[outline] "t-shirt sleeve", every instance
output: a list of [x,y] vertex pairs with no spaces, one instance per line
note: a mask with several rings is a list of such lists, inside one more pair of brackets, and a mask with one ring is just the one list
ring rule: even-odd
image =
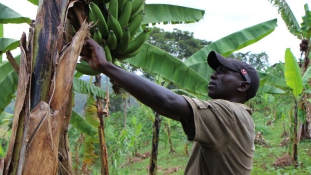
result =
[[194,126],[193,126],[185,121],[181,121],[183,128],[189,139],[196,141],[206,148],[212,149],[216,149],[226,143],[232,122],[232,118],[233,112],[229,107],[221,103],[217,103],[213,101],[204,101],[184,96],[184,97],[192,107],[194,119]]

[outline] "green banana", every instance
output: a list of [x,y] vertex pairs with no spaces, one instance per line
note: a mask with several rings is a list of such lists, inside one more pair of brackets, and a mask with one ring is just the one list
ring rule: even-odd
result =
[[[105,19],[100,9],[97,5],[98,4],[96,4],[92,2],[90,2],[90,13],[93,13],[94,17],[96,21],[95,22],[98,20],[97,24],[95,25],[98,27],[104,38],[108,38],[107,37],[109,33],[108,27]],[[92,18],[92,15],[91,16]]]
[[99,29],[97,28],[96,27],[93,35],[93,38],[97,43],[101,45],[102,43],[102,35]]
[[88,18],[89,16],[89,21],[93,21],[95,23],[97,21],[94,15],[94,12],[92,11],[90,5],[89,7],[89,14]]
[[111,15],[109,15],[108,22],[108,27],[110,30],[114,30],[113,31],[116,36],[118,42],[119,42],[122,36],[122,29],[120,25],[120,24],[116,18]]
[[106,59],[108,62],[112,62],[112,57],[109,46],[105,43],[104,42],[103,46],[102,46],[105,53]]
[[[95,24],[96,26],[97,20],[94,15],[93,11],[91,9],[89,5],[89,13],[88,20],[89,22],[93,22],[92,26],[93,25]],[[90,30],[92,37],[94,33],[94,30]]]
[[118,10],[119,16],[121,14],[124,6],[125,0],[118,0]]
[[77,63],[76,68],[76,70],[86,75],[99,75],[100,73],[101,72],[96,71],[89,66],[89,65],[85,60],[84,62],[82,59],[80,63]]
[[149,34],[148,29],[143,30],[140,34],[139,34],[131,41],[130,42],[127,49],[124,54],[134,53],[132,52],[134,52],[142,46],[148,38],[149,36]]
[[122,54],[127,50],[128,45],[130,41],[130,32],[128,27],[124,27],[124,29],[122,37],[119,43],[116,48],[117,53]]
[[116,54],[115,57],[119,60],[125,60],[125,59],[133,57],[137,55],[142,49],[142,47],[139,48],[133,52],[132,53],[122,54]]
[[142,20],[142,13],[138,13],[140,14],[137,14],[129,24],[128,26],[130,31],[130,38],[131,36],[130,40],[131,39],[134,37],[138,30],[141,24]]
[[122,27],[127,26],[131,15],[132,5],[132,1],[130,0],[126,0],[125,5],[124,3],[124,7],[121,14],[120,13],[119,18],[118,20],[121,26]]
[[108,13],[113,16],[117,19],[118,19],[118,0],[110,0],[109,4]]
[[93,28],[95,29],[90,30],[91,34],[91,38],[96,41],[95,37],[95,33],[97,28]]
[[135,0],[132,2],[132,6],[131,15],[133,16],[137,14],[143,10],[144,8],[145,0]]
[[107,41],[107,44],[110,49],[110,50],[114,50],[117,46],[117,39],[115,34],[114,34],[113,30],[110,30]]

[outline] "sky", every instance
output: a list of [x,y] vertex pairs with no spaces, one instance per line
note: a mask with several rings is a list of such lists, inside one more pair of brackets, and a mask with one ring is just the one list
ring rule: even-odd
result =
[[[257,42],[236,52],[246,52],[257,53],[266,52],[269,57],[269,63],[272,65],[278,62],[284,62],[284,56],[286,48],[290,48],[292,52],[297,59],[300,58],[300,52],[299,47],[300,41],[288,31],[285,24],[282,19],[280,14],[277,13],[277,8],[272,5],[269,0],[190,0],[146,0],[146,4],[170,4],[206,10],[203,19],[198,22],[189,24],[170,24],[166,25],[158,24],[157,27],[162,28],[167,31],[171,31],[175,28],[185,31],[193,32],[194,38],[203,39],[209,41],[215,41],[240,30],[269,20],[276,19],[278,20],[276,29],[269,35]],[[23,15],[35,20],[37,8],[26,0],[0,0],[0,3],[4,4],[9,7]],[[8,24],[4,26],[4,37],[18,39],[21,37],[22,32],[28,33],[29,26],[25,24]],[[309,1],[305,0],[286,0],[295,16],[299,24],[302,22],[302,16],[304,16],[304,5]],[[13,51],[13,55],[18,52],[20,51]]]

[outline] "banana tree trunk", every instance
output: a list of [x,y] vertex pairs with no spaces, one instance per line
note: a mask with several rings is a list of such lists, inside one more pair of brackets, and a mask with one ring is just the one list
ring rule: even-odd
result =
[[159,133],[162,119],[158,113],[156,113],[155,120],[153,126],[153,134],[152,145],[152,149],[150,158],[149,175],[156,175],[157,173],[157,157],[158,153],[159,137]]
[[166,123],[163,125],[165,126],[168,137],[169,144],[170,148],[170,153],[175,153],[175,152],[172,142],[171,135],[170,126]]
[[[25,32],[22,36],[20,41],[21,55],[17,95],[15,106],[11,138],[4,164],[4,174],[57,174],[57,172],[66,172],[63,174],[71,174],[71,164],[67,140],[68,125],[70,120],[70,112],[68,113],[70,106],[69,100],[71,92],[72,82],[76,64],[85,39],[89,31],[89,27],[87,23],[83,22],[86,17],[83,17],[84,11],[82,3],[78,1],[60,0],[44,1],[40,0],[35,23],[30,26],[30,30],[27,43]],[[66,45],[64,42],[67,14],[70,13],[69,9],[80,15],[80,20],[76,21],[81,27],[73,38],[71,42]],[[57,169],[61,166],[63,171]]]
[[70,144],[69,146],[68,133],[68,125],[69,125],[72,112],[73,102],[73,89],[71,86],[71,89],[69,93],[69,97],[66,108],[65,113],[65,117],[66,117],[61,127],[61,131],[63,131],[63,133],[60,133],[59,140],[58,156],[59,162],[58,166],[59,166],[58,170],[58,174],[61,175],[69,175],[73,174],[72,171],[71,151],[69,150]]
[[188,149],[188,144],[186,143],[185,142],[184,147],[185,154],[188,158],[189,154]]
[[[305,100],[311,98],[311,95],[307,94],[304,94],[300,101],[303,105],[303,110],[304,108],[306,116],[306,120],[300,125],[302,125],[301,128],[302,128],[300,134],[299,132],[300,137],[298,137],[302,140],[307,139],[311,139],[311,103]],[[310,84],[311,86],[311,83]]]
[[[306,120],[300,125],[302,125],[301,127],[302,129],[300,133],[298,133],[299,135],[299,139],[311,139],[311,103],[306,100],[311,98],[311,95],[309,94],[303,94],[301,100],[300,99],[300,104],[302,104],[302,109],[305,111],[306,115]],[[302,71],[302,74],[304,74],[306,70],[310,67],[311,62],[309,60],[308,56],[310,51],[310,47],[308,47],[308,48],[304,55],[305,55],[304,61],[301,67]],[[309,85],[311,85],[311,81],[308,81]]]
[[127,103],[127,99],[128,98],[124,97],[124,107],[123,111],[124,115],[124,129],[126,129],[127,121],[127,105],[128,107]]
[[[100,126],[98,128],[99,138],[100,148],[100,152],[101,170],[101,174],[104,175],[109,175],[108,163],[108,159],[107,148],[105,139],[104,128],[103,112],[103,106],[102,99],[98,97],[97,98],[97,109],[98,107],[97,117],[98,117],[100,122]],[[96,75],[95,78],[96,79],[95,84],[96,86],[101,87],[101,75]],[[109,93],[106,94],[109,95]]]
[[296,163],[298,162],[298,134],[297,130],[298,124],[298,105],[296,100],[295,99],[294,113],[293,120],[292,125],[293,123],[293,133],[291,137],[293,145],[292,152],[292,161]]

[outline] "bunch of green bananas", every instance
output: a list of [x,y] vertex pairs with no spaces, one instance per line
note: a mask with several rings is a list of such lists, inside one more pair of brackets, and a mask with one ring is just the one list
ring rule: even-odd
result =
[[142,46],[149,36],[149,32],[147,28],[138,33],[142,22],[144,13],[143,12],[144,8],[145,0],[98,0],[90,2],[89,7],[89,22],[93,21],[95,28],[91,30],[92,38],[102,46],[105,52],[107,61],[114,63],[117,60],[123,60],[135,56],[141,50]]

